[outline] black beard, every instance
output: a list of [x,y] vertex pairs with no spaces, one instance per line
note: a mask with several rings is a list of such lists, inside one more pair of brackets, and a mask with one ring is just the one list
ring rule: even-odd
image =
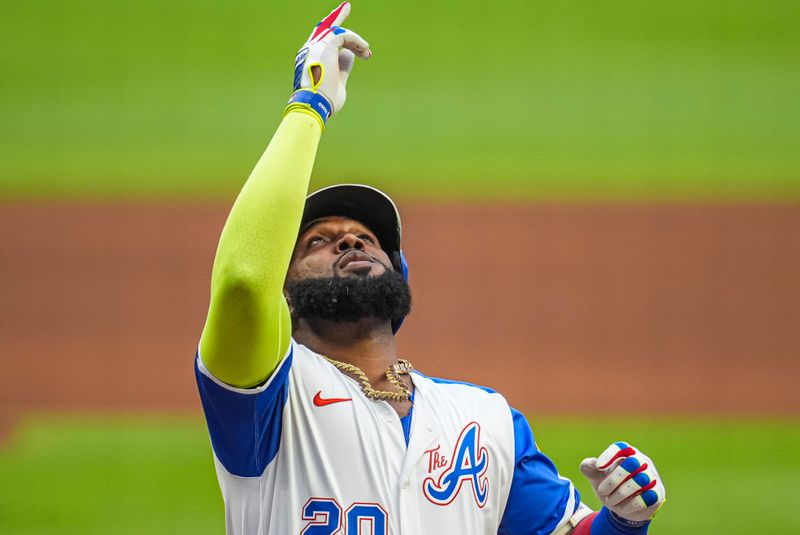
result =
[[294,318],[302,318],[324,320],[337,323],[354,322],[369,318],[391,321],[399,320],[408,314],[411,308],[411,295],[409,285],[400,273],[388,270],[383,274],[377,276],[339,277],[335,276],[308,278],[291,284],[286,287]]

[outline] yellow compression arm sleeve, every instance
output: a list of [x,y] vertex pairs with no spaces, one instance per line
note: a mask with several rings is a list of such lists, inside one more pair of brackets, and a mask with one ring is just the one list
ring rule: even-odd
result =
[[321,133],[320,123],[306,113],[290,112],[284,118],[266,150],[248,179],[233,206],[221,235],[212,271],[210,307],[200,343],[200,353],[205,365],[213,375],[224,382],[237,387],[250,387],[260,384],[270,376],[288,349],[291,337],[291,322],[288,307],[283,294],[283,285],[297,237],[312,169]]

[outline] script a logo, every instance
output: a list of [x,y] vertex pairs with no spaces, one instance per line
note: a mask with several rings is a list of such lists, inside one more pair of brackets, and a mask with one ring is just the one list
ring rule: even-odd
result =
[[480,425],[476,422],[470,422],[461,432],[456,444],[449,464],[439,476],[437,480],[432,477],[427,477],[423,483],[423,491],[426,497],[434,504],[443,506],[451,503],[455,498],[465,483],[472,486],[473,494],[477,504],[481,508],[486,504],[488,493],[488,479],[484,476],[488,467],[488,454],[486,448],[480,446]]

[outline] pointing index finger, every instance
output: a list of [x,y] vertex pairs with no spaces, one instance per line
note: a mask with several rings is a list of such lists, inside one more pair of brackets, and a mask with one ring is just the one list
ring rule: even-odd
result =
[[350,12],[350,2],[345,1],[336,8],[319,23],[312,34],[311,39],[313,39],[332,26],[338,26],[346,19]]

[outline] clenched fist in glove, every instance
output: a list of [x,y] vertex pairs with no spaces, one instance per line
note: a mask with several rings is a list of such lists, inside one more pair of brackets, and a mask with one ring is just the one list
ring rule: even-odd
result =
[[631,525],[644,524],[652,518],[665,501],[665,488],[651,459],[625,442],[616,442],[610,446],[597,458],[587,458],[581,463],[580,470],[590,481],[600,501],[614,514]]
[[323,126],[329,117],[343,108],[346,97],[346,83],[354,62],[355,56],[368,60],[372,54],[366,41],[353,32],[338,26],[348,17],[351,5],[345,1],[315,27],[308,39],[297,54],[295,62],[294,85],[294,92],[286,108],[286,112],[297,110],[309,113],[319,120]]

